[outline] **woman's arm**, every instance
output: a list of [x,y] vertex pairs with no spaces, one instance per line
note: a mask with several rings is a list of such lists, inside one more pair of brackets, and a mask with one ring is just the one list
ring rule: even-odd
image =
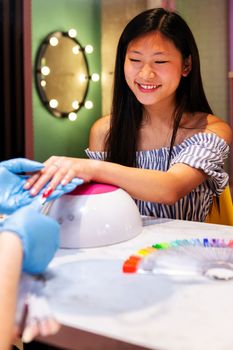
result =
[[[27,181],[30,187],[34,182],[33,189],[33,194],[36,194],[44,184],[51,180],[50,187],[55,188],[61,181],[64,185],[76,177],[84,178],[84,181],[92,181],[112,184],[120,187],[128,192],[132,197],[147,201],[151,201],[165,203],[169,204],[173,203],[196,187],[206,179],[206,175],[200,170],[195,169],[184,164],[176,164],[167,172],[152,170],[134,168],[128,167],[113,163],[95,160],[70,158],[66,157],[54,157],[49,158],[46,166],[39,179],[32,178]],[[59,168],[54,167],[53,163],[61,162]]]
[[0,278],[1,282],[0,295],[0,311],[1,319],[0,326],[0,330],[1,350],[9,350],[12,343],[15,311],[17,291],[21,270],[22,260],[23,254],[21,242],[19,238],[13,233],[9,232],[4,232],[0,234]]
[[207,177],[203,172],[184,164],[177,164],[173,166],[166,172],[154,170],[131,168],[111,163],[98,161],[96,165],[96,169],[94,172],[94,181],[107,183],[116,185],[124,189],[134,198],[146,201],[168,204],[172,204],[187,194],[193,189],[203,182]]

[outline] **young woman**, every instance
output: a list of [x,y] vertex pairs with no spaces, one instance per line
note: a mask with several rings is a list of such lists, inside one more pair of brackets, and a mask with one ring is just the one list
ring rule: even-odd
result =
[[87,155],[92,159],[79,159],[64,157],[52,157],[45,162],[45,168],[38,174],[29,179],[25,187],[35,196],[49,180],[52,189],[61,183],[65,185],[76,176],[85,180],[114,184],[124,189],[135,199],[142,214],[156,217],[204,221],[210,209],[214,196],[219,196],[228,182],[228,176],[223,168],[224,162],[228,157],[232,134],[229,126],[213,114],[205,95],[202,83],[198,50],[192,34],[187,24],[178,14],[159,8],[145,11],[130,21],[121,35],[117,50],[113,99],[111,115],[100,119],[92,127]]

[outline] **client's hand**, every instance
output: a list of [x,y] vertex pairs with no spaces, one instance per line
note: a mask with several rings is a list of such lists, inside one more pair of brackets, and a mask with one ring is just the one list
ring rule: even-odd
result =
[[53,190],[57,189],[59,185],[62,185],[58,188],[66,187],[70,182],[76,181],[80,181],[79,184],[93,180],[93,169],[96,170],[94,165],[98,161],[87,159],[81,159],[66,157],[61,157],[53,156],[48,159],[44,164],[45,166],[39,174],[34,175],[28,179],[24,187],[25,189],[30,190],[31,195],[36,195],[44,188]]
[[59,224],[54,220],[38,212],[38,208],[34,208],[38,205],[35,201],[33,204],[20,209],[6,219],[5,220],[0,227],[0,232],[5,232],[9,231],[15,233],[20,239],[22,243],[23,253],[23,263],[22,270],[28,273],[36,274],[44,271],[54,255],[59,246]]

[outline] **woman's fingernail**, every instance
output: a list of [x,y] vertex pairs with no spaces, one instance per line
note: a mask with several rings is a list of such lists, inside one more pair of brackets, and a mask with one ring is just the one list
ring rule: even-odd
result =
[[36,194],[36,190],[33,188],[30,192],[31,195],[35,195]]
[[45,190],[43,193],[43,197],[46,198],[50,196],[50,194],[55,190],[51,187],[49,187],[46,189]]
[[26,182],[24,186],[24,189],[29,189],[30,187],[30,183]]
[[62,180],[61,183],[63,186],[67,184],[68,183],[67,180]]
[[24,331],[21,340],[22,338],[23,343],[28,343],[33,339],[32,332],[30,328],[30,327],[27,326]]

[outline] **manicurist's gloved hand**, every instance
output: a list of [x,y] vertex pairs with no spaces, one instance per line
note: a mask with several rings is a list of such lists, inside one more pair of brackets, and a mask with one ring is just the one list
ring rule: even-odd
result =
[[[17,174],[17,173],[28,172],[33,172],[41,170],[45,166],[41,163],[22,158],[19,158],[6,161],[0,162],[0,213],[8,215],[12,213],[16,210],[37,200],[37,198],[41,196],[45,188],[41,190],[37,196],[32,196],[29,190],[24,190],[25,177]],[[83,183],[83,179],[74,178],[71,182],[64,186],[58,185],[57,187],[47,199],[47,202],[58,198],[64,194],[72,191],[79,185]]]
[[[55,190],[51,193],[47,199],[47,201],[49,201],[57,199],[63,195],[72,191],[78,186],[83,184],[84,182],[84,180],[79,178],[73,178],[69,183],[64,186],[60,184],[57,186]],[[42,191],[43,193],[43,190]]]
[[19,176],[9,171],[4,167],[0,167],[0,213],[3,214],[8,214],[8,215],[12,213],[19,208],[32,202],[33,199],[28,191],[24,190],[23,187],[25,182],[26,181]]
[[13,214],[7,218],[5,220],[0,226],[0,232],[13,232],[19,237],[22,243],[23,253],[23,263],[22,268],[24,272],[33,274],[42,273],[50,262],[59,246],[60,228],[58,223],[53,219],[42,214],[38,211],[40,204],[35,201],[35,202],[18,210]]
[[0,167],[4,167],[11,172],[17,174],[25,172],[33,172],[41,170],[44,166],[42,163],[24,158],[15,158],[13,159],[12,159],[0,162]]
[[24,172],[33,172],[41,170],[45,166],[41,163],[22,158],[17,158],[15,159],[8,160],[6,161],[0,162],[0,213],[5,214],[10,214],[19,208],[32,202],[33,198],[31,196],[28,191],[24,190],[23,186],[24,186],[26,180],[25,180],[24,176],[17,175]]

